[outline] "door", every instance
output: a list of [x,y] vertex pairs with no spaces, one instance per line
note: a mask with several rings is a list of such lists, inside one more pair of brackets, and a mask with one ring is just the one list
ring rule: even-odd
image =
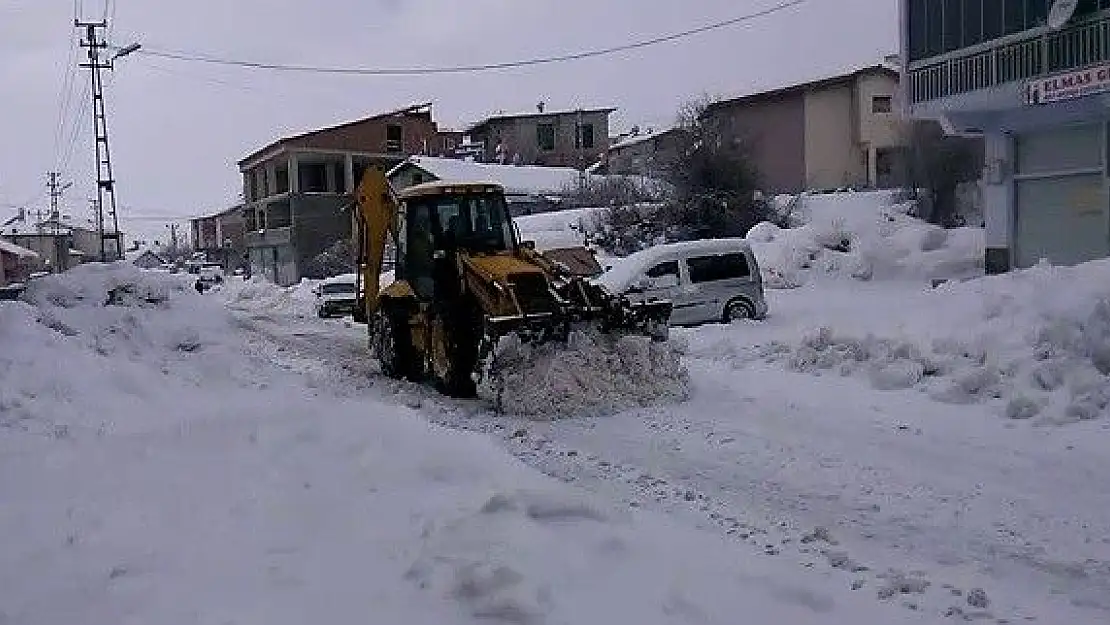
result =
[[1110,199],[1107,194],[1103,165],[1105,144],[1103,125],[1087,124],[1061,127],[1019,135],[1015,140],[1016,166],[1014,191],[1013,248],[1013,264],[1019,268],[1031,267],[1043,258],[1054,264],[1071,265],[1110,255]]
[[1110,212],[1102,174],[1079,174],[1070,176],[1021,180],[1016,182],[1015,265],[1020,268],[1032,267],[1043,257],[1055,265],[1072,265],[1110,256]]
[[751,267],[744,252],[735,252],[699,255],[686,258],[693,301],[690,314],[699,322],[710,322],[722,320],[726,303],[737,297],[742,297],[753,304],[751,293],[753,285]]
[[644,271],[638,279],[633,281],[630,292],[630,297],[636,301],[649,301],[668,300],[672,302],[673,306],[670,323],[675,324],[682,324],[687,311],[683,306],[683,296],[680,286],[681,281],[679,264],[677,260],[671,260],[658,263]]

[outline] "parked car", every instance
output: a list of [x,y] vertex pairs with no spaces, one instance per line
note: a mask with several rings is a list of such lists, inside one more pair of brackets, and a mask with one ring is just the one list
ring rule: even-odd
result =
[[612,291],[623,294],[633,301],[670,300],[673,304],[670,325],[691,325],[709,322],[728,322],[739,319],[763,319],[768,312],[759,265],[748,242],[740,237],[681,242],[654,246],[619,260],[595,280]]
[[222,284],[224,271],[222,265],[215,263],[204,263],[199,267],[198,274],[198,279],[203,282],[210,284]]
[[326,279],[313,290],[316,296],[316,307],[317,315],[321,318],[354,314],[356,306],[356,276],[351,273]]

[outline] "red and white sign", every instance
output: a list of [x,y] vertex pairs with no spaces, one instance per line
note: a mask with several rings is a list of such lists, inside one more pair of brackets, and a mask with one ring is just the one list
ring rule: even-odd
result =
[[1028,83],[1027,96],[1029,104],[1044,104],[1062,101],[1110,91],[1110,64],[1103,64],[1084,69],[1033,80]]

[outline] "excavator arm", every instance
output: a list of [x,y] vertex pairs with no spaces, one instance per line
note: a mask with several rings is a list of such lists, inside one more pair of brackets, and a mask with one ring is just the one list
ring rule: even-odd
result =
[[358,299],[364,303],[366,314],[371,315],[376,311],[379,303],[380,275],[383,267],[386,246],[390,235],[396,236],[399,204],[384,173],[376,169],[368,169],[362,177],[356,193],[356,212],[354,233],[359,262]]

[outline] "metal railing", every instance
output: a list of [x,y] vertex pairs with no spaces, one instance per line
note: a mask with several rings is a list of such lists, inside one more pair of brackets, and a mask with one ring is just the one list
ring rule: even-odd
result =
[[911,105],[1018,81],[1031,79],[1110,60],[1110,15],[1101,14],[1058,31],[1035,30],[1026,35],[1013,37],[946,54],[938,59],[929,59],[911,64],[908,70],[909,98]]

